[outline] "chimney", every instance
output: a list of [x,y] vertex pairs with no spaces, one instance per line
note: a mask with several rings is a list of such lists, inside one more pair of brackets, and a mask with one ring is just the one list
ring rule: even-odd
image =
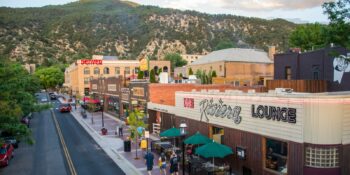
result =
[[274,55],[276,52],[275,46],[269,46],[268,49],[268,55],[271,60],[274,60]]

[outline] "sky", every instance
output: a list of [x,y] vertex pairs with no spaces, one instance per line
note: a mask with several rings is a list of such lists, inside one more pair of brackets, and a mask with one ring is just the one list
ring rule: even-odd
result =
[[[333,0],[129,0],[144,5],[153,5],[161,7],[173,8],[183,10],[194,10],[211,14],[228,14],[269,19],[280,18],[288,19],[293,21],[308,22],[314,22],[327,23],[328,21],[327,16],[323,14],[323,11],[321,6],[324,2]],[[72,2],[77,0],[0,0],[0,6],[15,7],[39,7],[47,5],[57,5]]]

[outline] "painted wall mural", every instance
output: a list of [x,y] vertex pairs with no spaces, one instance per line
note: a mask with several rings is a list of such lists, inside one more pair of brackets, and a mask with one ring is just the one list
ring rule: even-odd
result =
[[345,73],[350,72],[350,67],[349,65],[350,61],[350,57],[348,53],[348,56],[342,55],[341,55],[338,57],[334,58],[333,65],[334,70],[334,74],[333,81],[338,83],[341,84],[342,78],[344,74]]

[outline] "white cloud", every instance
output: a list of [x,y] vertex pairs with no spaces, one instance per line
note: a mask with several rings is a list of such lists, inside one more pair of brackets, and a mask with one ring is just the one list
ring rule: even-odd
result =
[[194,9],[212,7],[223,8],[233,10],[259,11],[275,10],[282,9],[292,10],[299,9],[307,9],[321,6],[325,2],[330,0],[168,0],[162,3],[166,7],[181,9]]

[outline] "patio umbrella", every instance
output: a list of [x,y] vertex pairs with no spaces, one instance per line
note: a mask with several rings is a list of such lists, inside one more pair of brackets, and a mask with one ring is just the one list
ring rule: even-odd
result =
[[197,133],[184,140],[184,143],[187,144],[206,144],[212,142],[212,140],[198,132],[195,132]]
[[202,146],[197,148],[195,152],[197,154],[202,156],[206,158],[213,158],[213,165],[214,163],[214,158],[219,157],[219,158],[223,158],[228,155],[233,154],[232,149],[229,147],[228,146],[217,143],[214,140],[210,143],[208,143]]
[[160,136],[163,137],[173,137],[174,139],[174,143],[173,145],[175,149],[175,137],[181,136],[180,130],[177,128],[173,127],[160,133]]
[[160,133],[160,136],[163,137],[176,137],[181,136],[180,131],[178,128],[173,127]]

